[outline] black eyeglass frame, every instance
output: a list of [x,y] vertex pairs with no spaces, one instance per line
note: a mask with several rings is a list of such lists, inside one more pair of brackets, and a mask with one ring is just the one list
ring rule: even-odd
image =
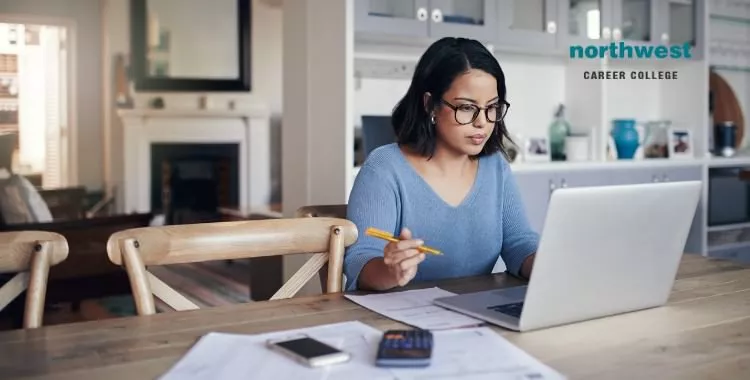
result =
[[[485,116],[486,120],[491,122],[496,123],[503,120],[507,113],[510,107],[510,103],[504,100],[498,103],[485,107],[481,107],[477,105],[473,104],[463,104],[459,106],[454,105],[447,101],[441,98],[441,102],[450,108],[454,111],[454,120],[460,125],[466,125],[474,123],[480,112],[484,111]],[[458,112],[460,106],[469,106],[474,108],[474,112],[473,116],[469,122],[463,123],[458,120]],[[499,107],[504,106],[502,114],[497,120],[490,120],[489,113],[489,109],[493,107]]]

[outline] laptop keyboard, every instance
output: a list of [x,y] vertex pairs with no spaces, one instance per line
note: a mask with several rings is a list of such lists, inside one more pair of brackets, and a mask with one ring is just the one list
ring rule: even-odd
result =
[[513,303],[494,306],[487,307],[488,309],[505,314],[509,315],[516,318],[520,318],[521,313],[523,308],[523,302]]

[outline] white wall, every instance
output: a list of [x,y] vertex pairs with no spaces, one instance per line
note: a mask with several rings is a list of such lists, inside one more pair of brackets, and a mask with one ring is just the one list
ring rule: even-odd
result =
[[91,189],[101,189],[103,179],[102,146],[102,99],[101,95],[102,85],[102,51],[101,0],[0,0],[0,15],[28,16],[36,18],[48,18],[68,20],[75,23],[76,66],[75,99],[77,121],[72,137],[77,140],[77,162],[72,162],[75,182],[75,172],[77,172],[77,182]]
[[[282,12],[280,7],[273,7],[261,0],[252,0],[252,51],[251,58],[252,92],[245,93],[138,93],[135,100],[137,105],[145,106],[150,99],[157,96],[162,97],[168,107],[195,108],[201,95],[208,95],[210,102],[225,102],[230,99],[236,100],[238,109],[245,102],[264,102],[269,106],[272,113],[271,133],[272,139],[272,162],[271,173],[275,196],[278,197],[280,182],[280,129],[282,106]],[[106,5],[104,10],[105,26],[105,55],[108,81],[112,81],[112,68],[116,53],[129,53],[129,0],[103,0]],[[123,175],[122,126],[116,114],[112,97],[111,89],[104,92],[107,106],[105,128],[109,165],[108,182],[121,187]]]

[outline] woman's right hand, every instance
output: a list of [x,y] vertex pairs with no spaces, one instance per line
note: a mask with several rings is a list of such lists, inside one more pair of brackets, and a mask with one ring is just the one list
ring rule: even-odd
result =
[[416,249],[425,243],[418,239],[413,239],[410,229],[403,228],[399,237],[400,242],[389,242],[384,248],[384,263],[399,286],[403,286],[407,284],[416,276],[418,264],[422,262],[425,258],[425,254]]

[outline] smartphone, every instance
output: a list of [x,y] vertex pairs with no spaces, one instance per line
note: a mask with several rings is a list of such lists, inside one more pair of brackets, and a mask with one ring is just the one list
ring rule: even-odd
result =
[[305,335],[303,336],[297,336],[290,338],[267,341],[267,346],[271,349],[287,356],[294,360],[310,367],[319,367],[343,363],[349,361],[352,356],[348,353],[340,350],[327,344]]

